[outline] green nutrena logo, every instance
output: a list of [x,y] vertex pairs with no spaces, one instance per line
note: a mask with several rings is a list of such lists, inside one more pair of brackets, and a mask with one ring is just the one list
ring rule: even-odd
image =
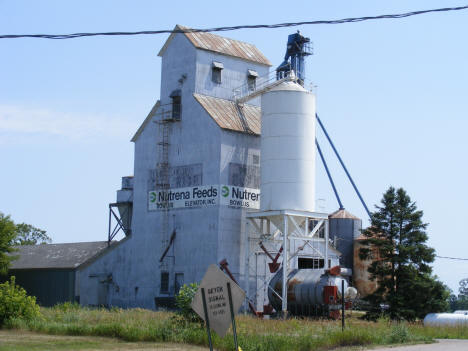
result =
[[223,186],[222,189],[222,195],[223,197],[227,197],[229,194],[229,188],[227,186]]
[[154,203],[155,202],[157,197],[155,192],[150,192],[150,202]]

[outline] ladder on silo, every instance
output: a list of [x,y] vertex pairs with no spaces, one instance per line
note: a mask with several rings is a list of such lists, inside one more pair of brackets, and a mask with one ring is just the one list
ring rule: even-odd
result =
[[[162,110],[160,114],[160,118],[157,122],[159,131],[159,136],[157,144],[158,151],[158,161],[156,167],[156,189],[166,192],[170,189],[170,180],[169,149],[170,145],[169,138],[171,127],[171,122],[173,122],[171,110],[167,111]],[[160,228],[161,245],[160,246],[160,256],[162,256],[169,243],[169,210],[168,206],[169,204],[168,197],[165,196],[162,202],[162,208]],[[167,259],[160,262],[160,267],[161,271],[168,271],[168,263]]]

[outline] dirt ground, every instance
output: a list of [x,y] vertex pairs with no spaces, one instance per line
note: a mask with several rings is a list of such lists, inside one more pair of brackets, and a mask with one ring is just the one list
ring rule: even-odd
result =
[[205,348],[182,344],[160,343],[131,343],[119,341],[111,338],[97,337],[47,335],[29,332],[14,330],[0,330],[0,351],[44,351],[55,350],[72,351],[76,350],[85,351],[110,350],[119,350],[146,351],[155,350],[178,351],[197,351],[208,350]]

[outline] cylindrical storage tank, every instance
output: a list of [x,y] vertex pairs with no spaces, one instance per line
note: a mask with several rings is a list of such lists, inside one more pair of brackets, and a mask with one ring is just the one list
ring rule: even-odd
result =
[[305,211],[314,211],[315,207],[315,95],[308,91],[298,84],[290,81],[282,83],[262,95],[261,100],[262,117],[261,136],[261,196],[260,207],[262,211],[287,209]]
[[370,273],[367,271],[372,262],[371,260],[362,260],[359,255],[360,249],[363,246],[361,242],[367,238],[361,234],[359,237],[354,240],[354,245],[353,250],[354,254],[353,267],[353,285],[357,290],[361,298],[369,295],[373,293],[377,289],[378,285],[376,281],[370,280]]
[[[342,276],[334,276],[326,274],[324,270],[296,269],[290,272],[288,276],[288,287],[287,291],[288,301],[288,311],[294,314],[312,314],[306,312],[313,312],[314,308],[325,304],[324,297],[324,286],[336,286],[338,291],[338,297],[342,296],[342,283],[343,279],[345,283],[345,298],[348,288],[348,283]],[[282,270],[279,270],[273,277],[269,283],[268,296],[270,303],[277,311],[281,311],[282,302],[280,298],[282,290]]]
[[456,314],[459,314],[468,315],[468,310],[457,310],[452,313]]
[[425,326],[451,326],[468,325],[468,315],[461,314],[443,313],[431,313],[425,317],[423,322]]
[[362,223],[361,219],[353,215],[344,209],[340,209],[329,215],[329,235],[330,239],[336,242],[336,249],[341,252],[340,265],[349,268],[353,268],[353,244],[355,239],[359,237],[361,233]]

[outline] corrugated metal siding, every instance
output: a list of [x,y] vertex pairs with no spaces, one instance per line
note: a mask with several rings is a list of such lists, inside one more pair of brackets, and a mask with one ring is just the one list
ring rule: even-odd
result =
[[75,301],[75,270],[10,270],[9,275],[14,275],[16,279],[16,283],[27,291],[28,295],[36,296],[38,303],[42,306],[52,306],[56,304],[69,301],[71,302]]
[[246,104],[241,107],[247,125],[250,131],[245,131],[241,118],[233,101],[217,98],[199,94],[194,94],[195,99],[200,103],[207,112],[221,128],[241,132],[251,133],[259,135],[261,130],[261,112],[260,107]]
[[[188,33],[184,33],[194,46],[201,49],[217,52],[227,55],[242,58],[251,61],[271,66],[270,62],[254,45],[247,43],[223,37],[211,33],[197,32],[190,32]],[[175,28],[185,30],[190,28],[178,25]]]
[[349,218],[333,218],[329,217],[329,229],[330,237],[332,240],[337,236],[337,249],[343,254],[340,261],[344,267],[349,268],[353,268],[353,243],[355,238],[359,236],[361,227],[361,220],[357,219]]

